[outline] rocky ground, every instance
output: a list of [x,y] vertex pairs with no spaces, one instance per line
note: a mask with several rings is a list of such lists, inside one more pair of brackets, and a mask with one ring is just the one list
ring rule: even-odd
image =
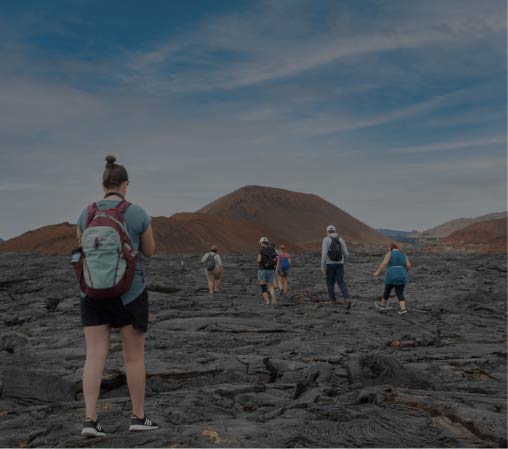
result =
[[147,342],[147,413],[162,425],[160,430],[139,434],[127,433],[130,404],[124,375],[119,335],[114,332],[99,407],[99,416],[109,436],[88,440],[79,436],[84,411],[80,381],[84,350],[76,286],[67,257],[9,254],[0,254],[0,447],[217,447],[320,447],[327,446],[400,447],[505,447],[507,443],[506,255],[416,254],[413,258],[414,269],[407,291],[409,314],[398,316],[395,298],[387,312],[377,312],[372,301],[382,290],[382,281],[370,277],[382,255],[366,252],[353,254],[346,268],[346,279],[353,297],[352,309],[324,303],[325,290],[316,255],[295,256],[290,282],[290,296],[275,306],[261,305],[252,255],[224,257],[226,269],[222,294],[209,298],[198,257],[157,257],[145,262],[153,319]]

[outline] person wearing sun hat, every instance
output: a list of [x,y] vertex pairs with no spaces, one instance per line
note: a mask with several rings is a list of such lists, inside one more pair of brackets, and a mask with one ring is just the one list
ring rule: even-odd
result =
[[208,287],[210,295],[212,295],[219,292],[221,280],[221,277],[224,271],[223,264],[216,245],[212,245],[209,252],[204,255],[201,260],[201,263],[206,264],[205,270],[205,274],[207,278]]
[[339,236],[334,225],[330,225],[326,227],[327,236],[323,238],[322,246],[321,269],[326,278],[328,294],[330,301],[336,302],[335,289],[335,283],[337,283],[342,294],[346,301],[346,305],[349,309],[350,305],[348,289],[344,280],[344,260],[349,254],[346,244],[343,238]]
[[269,241],[267,237],[261,237],[259,241],[260,247],[257,257],[258,271],[258,279],[261,289],[264,302],[266,305],[270,304],[270,298],[272,305],[276,303],[274,287],[275,279],[275,271],[277,263],[277,256],[274,248],[269,245]]

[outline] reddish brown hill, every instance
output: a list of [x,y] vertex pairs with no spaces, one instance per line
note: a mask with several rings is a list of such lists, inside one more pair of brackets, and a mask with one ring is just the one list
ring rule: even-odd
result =
[[454,232],[464,229],[466,227],[475,223],[493,220],[503,218],[507,216],[507,211],[501,212],[492,213],[476,217],[470,218],[460,218],[448,221],[440,225],[428,230],[424,231],[421,236],[425,239],[426,238],[439,238],[443,239],[445,238]]
[[256,186],[247,186],[224,196],[202,208],[197,212],[239,220],[246,221],[268,231],[267,237],[275,240],[279,236],[284,236],[286,240],[293,242],[309,249],[319,249],[327,225],[334,224],[340,233],[348,242],[369,245],[378,245],[387,242],[386,237],[327,201],[316,195],[294,192],[282,189]]
[[29,231],[21,235],[3,242],[0,245],[0,252],[26,252],[55,255],[60,254],[70,254],[72,249],[76,247],[76,226],[66,222],[59,224],[45,226],[32,231]]
[[[157,254],[172,253],[197,253],[207,251],[212,244],[219,245],[219,251],[223,253],[246,252],[255,250],[258,245],[259,238],[267,233],[263,230],[250,223],[228,218],[195,213],[179,213],[169,217],[155,217],[152,222],[156,241],[156,250]],[[23,234],[0,244],[0,252],[30,252],[55,255],[69,255],[71,251],[76,245],[76,226],[68,223],[46,226]],[[304,249],[288,241],[288,250],[295,252],[301,251]],[[282,244],[284,240],[276,240]]]
[[[388,240],[381,234],[330,203],[315,195],[293,192],[280,189],[252,186],[238,190],[219,199],[195,213],[179,213],[169,217],[157,217],[153,219],[153,225],[158,253],[194,253],[207,250],[212,243],[220,246],[220,251],[226,253],[251,251],[257,248],[260,236],[266,236],[277,243],[286,243],[289,251],[296,252],[308,249],[319,250],[322,237],[328,224],[335,224],[339,232],[350,243],[373,245],[382,244]],[[75,225],[64,223],[43,227],[26,233],[0,244],[0,252],[33,252],[47,254],[69,254],[75,246]]]
[[459,249],[489,253],[496,252],[507,252],[507,217],[498,219],[485,221],[472,224],[460,230],[454,232],[441,241],[445,244]]
[[[191,253],[207,251],[212,243],[218,245],[220,252],[227,253],[254,251],[258,246],[259,238],[267,233],[262,229],[254,224],[229,218],[198,213],[177,213],[170,217],[157,217],[153,219],[154,232],[157,246],[157,251],[161,253]],[[302,251],[298,245],[288,245],[288,249],[292,251]]]

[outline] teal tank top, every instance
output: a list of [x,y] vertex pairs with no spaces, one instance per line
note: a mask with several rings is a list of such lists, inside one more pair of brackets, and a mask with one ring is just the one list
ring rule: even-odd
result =
[[406,258],[405,254],[400,251],[396,250],[392,250],[389,263],[387,268],[386,275],[385,283],[388,285],[407,285],[408,275],[406,267]]

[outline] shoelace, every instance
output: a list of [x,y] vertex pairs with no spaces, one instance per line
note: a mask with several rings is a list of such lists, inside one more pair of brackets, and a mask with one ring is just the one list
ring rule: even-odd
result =
[[147,417],[146,416],[145,422],[144,424],[148,426],[151,426],[152,425],[152,421]]
[[98,430],[100,432],[104,431],[103,430],[100,424],[98,422],[96,425],[96,430]]

